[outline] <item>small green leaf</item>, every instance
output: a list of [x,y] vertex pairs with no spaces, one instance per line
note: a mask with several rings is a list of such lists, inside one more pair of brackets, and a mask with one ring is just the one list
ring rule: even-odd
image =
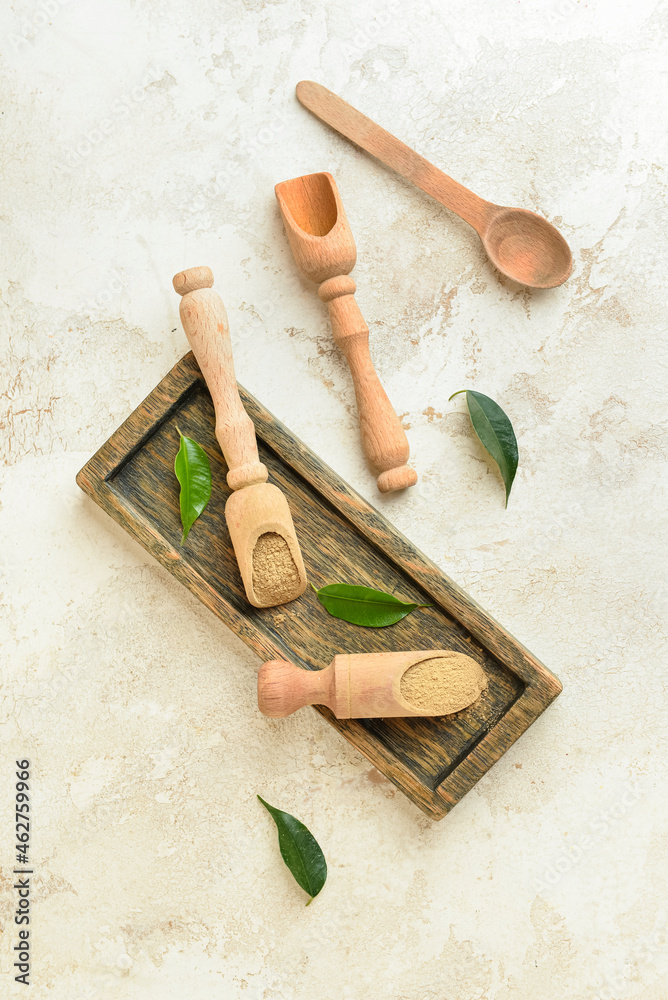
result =
[[327,864],[321,848],[311,833],[300,821],[290,814],[271,806],[258,795],[259,800],[272,816],[278,830],[279,848],[284,862],[301,888],[309,895],[308,905],[324,886],[327,876]]
[[499,467],[506,488],[506,507],[517,469],[519,460],[517,440],[510,419],[496,402],[489,397],[476,391],[464,389],[453,394],[450,399],[465,391],[469,413],[473,427],[480,441]]
[[406,603],[387,593],[367,587],[338,583],[325,586],[318,590],[311,584],[319,601],[332,616],[357,625],[379,628],[397,623],[417,608],[430,606],[413,603]]
[[181,486],[180,497],[180,508],[183,531],[181,545],[185,543],[190,530],[196,519],[202,514],[210,499],[212,482],[210,464],[207,456],[202,447],[194,440],[183,435],[180,431],[180,446],[174,464],[175,474]]

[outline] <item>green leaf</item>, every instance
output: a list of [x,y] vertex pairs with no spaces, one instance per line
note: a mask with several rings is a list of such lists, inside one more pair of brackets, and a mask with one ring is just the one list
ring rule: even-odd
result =
[[181,545],[185,543],[191,527],[207,506],[211,495],[211,472],[209,460],[202,447],[194,440],[185,436],[180,432],[180,445],[174,465],[175,474],[181,486],[180,497],[180,508],[183,531]]
[[310,896],[306,906],[319,894],[325,883],[327,876],[327,864],[321,848],[309,830],[295,817],[270,805],[258,795],[259,800],[272,816],[278,830],[279,848],[284,862],[301,888]]
[[479,439],[498,466],[504,481],[506,492],[506,508],[519,461],[517,440],[510,419],[496,402],[480,392],[464,389],[453,394],[450,399],[465,391],[469,413],[473,427]]
[[338,583],[325,586],[318,590],[311,584],[319,601],[332,616],[357,625],[379,628],[397,623],[417,608],[430,606],[420,604],[403,602],[390,594],[366,587]]

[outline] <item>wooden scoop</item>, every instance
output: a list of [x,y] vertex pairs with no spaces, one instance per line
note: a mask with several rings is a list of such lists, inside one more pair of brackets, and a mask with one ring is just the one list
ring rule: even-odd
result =
[[486,674],[479,663],[470,656],[450,650],[416,651],[337,655],[326,669],[312,671],[299,668],[285,659],[265,662],[258,673],[258,704],[261,712],[268,717],[286,717],[302,707],[314,704],[328,706],[338,719],[445,715],[460,711],[473,703],[487,686]]
[[307,278],[319,284],[318,295],[328,305],[334,340],[346,357],[354,383],[364,452],[373,467],[378,473],[377,487],[383,493],[399,490],[417,483],[417,473],[407,465],[409,446],[405,433],[379,379],[370,356],[368,329],[354,297],[356,282],[348,276],[356,261],[356,248],[334,179],[329,173],[324,172],[299,177],[276,185],[275,193],[297,265]]
[[548,288],[560,285],[569,277],[572,269],[572,256],[568,244],[556,228],[540,216],[527,210],[496,205],[481,198],[445,174],[402,142],[326,88],[312,81],[302,81],[297,84],[296,93],[299,100],[308,110],[358,146],[407,179],[459,216],[476,230],[491,261],[500,272],[517,282],[535,288]]
[[213,275],[209,267],[197,267],[177,274],[173,280],[174,289],[181,295],[180,314],[186,335],[211,393],[216,415],[216,435],[228,466],[227,481],[233,492],[226,502],[225,516],[248,600],[254,607],[268,607],[283,604],[300,596],[306,588],[306,574],[290,511],[285,497],[277,487],[267,483],[268,469],[259,460],[254,426],[239,397],[235,376],[226,310],[218,294],[212,290]]

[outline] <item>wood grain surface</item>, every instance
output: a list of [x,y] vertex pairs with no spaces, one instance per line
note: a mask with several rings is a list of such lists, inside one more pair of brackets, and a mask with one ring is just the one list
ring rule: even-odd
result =
[[[474,657],[486,672],[488,687],[476,704],[451,717],[338,720],[324,706],[316,709],[419,807],[435,820],[443,817],[522,734],[562,690],[557,678],[240,386],[241,398],[256,427],[260,460],[266,464],[271,480],[286,494],[293,515],[309,580],[317,588],[338,581],[380,588],[408,601],[433,604],[386,629],[360,628],[329,616],[309,588],[298,600],[278,608],[255,609],[248,604],[224,518],[224,506],[230,492],[226,482],[227,468],[215,436],[215,419],[212,401],[192,353],[181,360],[77,475],[78,485],[265,660],[287,659],[309,669],[326,667],[336,654],[427,649],[453,649]],[[212,464],[212,499],[182,548],[178,485],[172,469],[180,438],[176,426],[202,444]],[[258,705],[248,704],[249,718]]]

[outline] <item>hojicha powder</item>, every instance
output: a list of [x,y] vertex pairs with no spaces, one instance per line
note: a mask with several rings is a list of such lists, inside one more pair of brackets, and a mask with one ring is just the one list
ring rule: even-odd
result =
[[434,657],[425,659],[409,667],[402,676],[400,682],[401,697],[416,711],[421,711],[431,715],[446,715],[462,710],[477,700],[487,685],[487,678],[480,664],[470,656],[453,651]]
[[300,585],[299,573],[287,543],[283,536],[275,532],[266,532],[259,537],[254,547],[252,561],[252,579],[254,592],[260,602],[267,605],[275,605],[292,599]]

